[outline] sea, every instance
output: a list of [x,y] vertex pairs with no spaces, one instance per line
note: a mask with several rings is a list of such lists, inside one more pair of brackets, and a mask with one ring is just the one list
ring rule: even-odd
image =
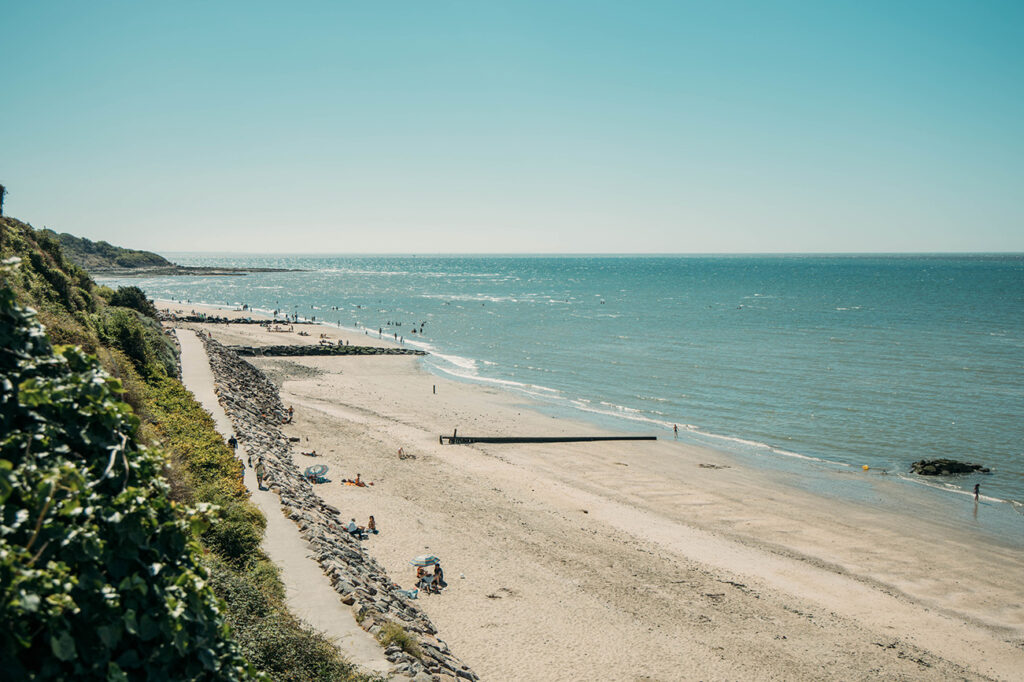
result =
[[[884,475],[965,499],[977,482],[987,503],[1004,505],[1024,525],[1024,255],[967,255],[463,256],[324,256],[167,253],[181,265],[297,269],[235,276],[188,276],[106,279],[104,285],[140,285],[150,297],[275,312],[338,325],[358,344],[358,335],[384,336],[430,353],[422,361],[429,371],[466,381],[490,384],[527,396],[547,412],[590,420],[625,433],[642,433],[680,440],[720,450],[801,479],[823,471]],[[912,461],[943,457],[985,465],[991,473],[927,479],[909,472]]]

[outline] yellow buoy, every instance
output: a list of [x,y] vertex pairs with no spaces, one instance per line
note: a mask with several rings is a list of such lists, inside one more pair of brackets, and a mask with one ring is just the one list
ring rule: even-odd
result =
[[863,470],[866,471],[870,469],[869,465],[863,465]]

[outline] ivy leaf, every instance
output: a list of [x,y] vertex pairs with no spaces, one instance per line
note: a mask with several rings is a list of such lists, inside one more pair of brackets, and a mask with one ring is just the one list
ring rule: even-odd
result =
[[125,629],[129,634],[138,635],[138,625],[134,609],[129,609],[124,613],[123,618]]
[[51,637],[50,643],[52,652],[59,660],[66,661],[72,660],[77,656],[74,641],[69,632],[65,631],[55,637]]
[[97,633],[104,645],[112,650],[120,638],[119,628],[112,626],[102,626],[97,629]]
[[127,682],[128,678],[125,672],[115,662],[111,661],[108,663],[107,676],[108,682]]

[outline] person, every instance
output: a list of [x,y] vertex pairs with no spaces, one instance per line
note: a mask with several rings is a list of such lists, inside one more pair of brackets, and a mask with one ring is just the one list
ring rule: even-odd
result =
[[357,473],[357,475],[354,481],[353,481],[355,485],[359,486],[363,486],[364,485],[361,481],[361,477],[360,479],[361,474]]
[[228,444],[231,448],[233,452],[237,450],[238,442],[235,436],[233,435],[228,439]]
[[404,448],[400,447],[398,451],[398,454],[400,458],[404,456]]
[[319,455],[318,454],[315,449],[310,450],[312,451],[307,452],[303,452],[300,454],[307,456],[311,456],[315,457]]
[[434,590],[439,591],[447,587],[447,583],[444,580],[444,575],[440,564],[436,563],[434,570],[434,577],[432,586]]
[[369,518],[368,523],[366,527],[366,531],[370,533],[377,534],[378,532],[376,526],[374,515],[370,515]]
[[678,427],[675,423],[673,426],[674,436],[677,437],[678,437]]
[[352,518],[346,527],[347,532],[354,536],[359,537],[361,534],[361,529],[357,525],[354,518]]
[[264,463],[262,455],[258,460],[256,468],[256,473],[259,490],[264,490],[263,481],[265,477],[266,473],[266,469]]
[[974,498],[976,502],[980,499],[979,498],[980,484],[975,483],[973,491],[974,493]]

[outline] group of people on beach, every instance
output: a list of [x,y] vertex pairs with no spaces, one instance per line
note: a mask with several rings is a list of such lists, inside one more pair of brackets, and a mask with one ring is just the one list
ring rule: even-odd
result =
[[378,534],[378,530],[376,524],[374,516],[370,515],[366,526],[358,526],[354,518],[346,525],[345,529],[349,534],[358,539],[363,540],[367,538],[369,534]]
[[434,570],[432,574],[427,573],[426,569],[423,566],[417,567],[416,576],[416,587],[424,592],[437,594],[447,587],[442,567],[439,562],[434,565]]
[[[442,566],[436,563],[432,574],[428,574],[424,567],[418,567],[416,575],[416,588],[427,593],[437,594],[447,587]],[[351,518],[343,529],[357,540],[366,540],[371,534],[375,535],[379,533],[375,517],[370,515],[365,526],[357,524],[355,518]],[[260,491],[266,490],[264,483],[267,478],[267,469],[263,457],[259,456],[254,467],[251,451],[248,455],[248,466],[255,469],[257,481],[257,486]],[[359,487],[364,487],[369,485],[361,479],[361,474],[357,473],[354,479],[344,479],[342,483]],[[239,443],[236,435],[232,434],[226,442],[236,456]],[[289,406],[283,423],[291,423],[294,417],[294,408]],[[309,451],[300,453],[309,456],[318,456],[314,448]],[[240,458],[239,462],[244,476],[245,465]],[[399,457],[404,457],[404,449],[399,448]]]

